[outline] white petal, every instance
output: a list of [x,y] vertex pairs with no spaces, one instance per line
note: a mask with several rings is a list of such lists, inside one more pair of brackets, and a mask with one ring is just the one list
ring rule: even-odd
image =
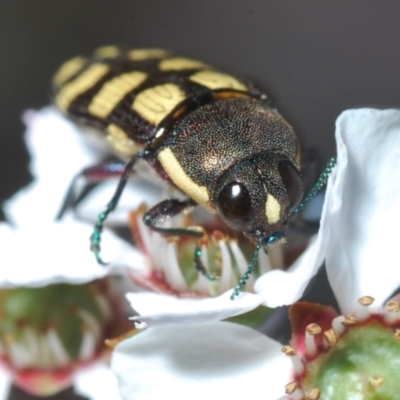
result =
[[400,112],[396,110],[384,110],[363,109],[346,111],[337,119],[337,145],[338,149],[337,166],[329,179],[325,202],[317,241],[296,264],[289,272],[274,271],[262,277],[256,285],[256,290],[266,298],[266,303],[271,306],[291,303],[299,298],[307,282],[311,278],[322,263],[325,253],[328,277],[343,313],[350,312],[354,307],[358,298],[363,295],[372,295],[376,300],[375,305],[379,306],[400,284],[400,277],[397,273],[397,228],[400,223],[400,180],[393,178],[400,167]]
[[134,248],[108,231],[104,231],[102,241],[104,248],[104,260],[110,261],[110,265],[102,266],[97,263],[93,254],[89,249],[89,238],[93,230],[92,225],[69,220],[58,223],[43,223],[39,225],[18,228],[14,230],[4,223],[0,223],[1,262],[0,275],[0,287],[9,287],[24,286],[35,287],[62,282],[79,284],[103,277],[118,267],[145,262],[142,255]]
[[34,180],[30,185],[20,191],[4,204],[4,210],[12,222],[18,225],[29,223],[41,223],[45,218],[48,222],[56,216],[70,184],[74,176],[81,171],[84,167],[98,163],[99,153],[88,147],[84,135],[76,127],[53,108],[47,107],[38,112],[30,111],[25,118],[28,126],[25,135],[25,140],[31,156],[30,170]]
[[274,308],[280,306],[292,304],[300,298],[310,280],[316,273],[323,262],[326,255],[327,248],[330,244],[330,235],[329,224],[326,222],[332,205],[332,198],[331,194],[333,184],[336,178],[337,168],[334,168],[329,178],[326,191],[326,197],[322,212],[320,227],[318,234],[310,240],[310,244],[300,257],[286,271],[280,270],[273,270],[262,275],[255,283],[254,290],[263,297],[265,306]]
[[10,373],[9,372],[5,370],[4,366],[0,366],[0,399],[8,399],[9,392],[10,386],[12,381],[11,380]]
[[320,227],[318,235],[310,240],[310,244],[304,252],[287,271],[279,270],[273,270],[262,275],[256,282],[254,287],[255,291],[263,297],[265,305],[274,308],[279,306],[292,304],[301,297],[310,279],[314,276],[325,259],[327,248],[330,244],[330,233],[328,220],[329,218],[329,213],[332,207],[332,188],[336,179],[337,171],[338,167],[335,167],[330,175],[327,185],[325,200],[322,212]]
[[291,369],[290,360],[280,352],[281,345],[256,331],[243,326],[224,322],[211,323],[189,326],[150,328],[118,344],[113,354],[111,366],[118,378],[121,397],[125,400],[139,399],[144,400],[162,399],[169,396],[175,400],[226,398],[232,400],[254,399],[275,400],[284,394],[284,385],[288,383]]
[[273,308],[284,305],[289,305],[300,299],[309,281],[314,275],[323,261],[324,255],[324,250],[327,244],[325,235],[320,235],[316,238],[313,238],[309,246],[287,271],[279,270],[273,270],[266,273],[256,280],[254,287],[255,292],[263,298],[263,304],[269,307]]
[[79,372],[74,380],[74,387],[77,392],[91,399],[100,400],[120,400],[121,398],[118,391],[118,387],[117,378],[105,364],[96,363],[96,364],[84,370]]
[[400,225],[400,180],[397,175],[400,170],[400,110],[386,110],[362,109],[344,112],[338,119],[336,137],[338,149],[338,176],[332,191],[333,202],[327,222],[331,231],[331,241],[328,248],[326,261],[328,277],[338,300],[342,311],[346,313],[353,309],[358,298],[363,295],[370,295],[374,297],[378,307],[400,284],[400,275],[398,271],[399,258],[398,229]]
[[183,324],[188,324],[220,320],[245,313],[252,310],[261,304],[262,300],[260,296],[246,292],[242,293],[234,300],[230,300],[231,290],[217,297],[200,299],[182,298],[149,292],[135,293],[128,293],[126,296],[131,305],[140,315],[132,318],[132,320],[140,322],[145,326],[153,326]]

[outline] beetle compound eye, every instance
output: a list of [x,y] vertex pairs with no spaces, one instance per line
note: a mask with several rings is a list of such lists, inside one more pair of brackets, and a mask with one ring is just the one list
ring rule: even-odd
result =
[[303,185],[301,177],[297,170],[290,161],[281,161],[278,166],[278,169],[287,192],[289,200],[289,205],[290,211],[294,210],[300,202],[302,198],[303,194]]
[[234,181],[226,185],[218,196],[217,207],[223,216],[229,220],[235,228],[239,228],[247,224],[251,218],[251,199],[246,186],[239,182]]

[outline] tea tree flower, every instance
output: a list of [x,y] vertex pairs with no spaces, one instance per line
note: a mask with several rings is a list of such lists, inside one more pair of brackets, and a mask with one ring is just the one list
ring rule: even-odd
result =
[[[396,398],[400,388],[396,377],[397,371],[400,306],[397,297],[384,304],[400,283],[395,263],[398,258],[395,243],[399,219],[400,181],[388,179],[400,161],[400,112],[395,110],[382,111],[366,109],[349,111],[342,114],[337,122],[338,164],[329,181],[319,235],[316,240],[289,272],[273,271],[266,274],[256,282],[255,287],[265,304],[273,306],[292,302],[298,299],[308,281],[325,259],[329,279],[341,310],[342,316],[327,307],[300,304],[293,307],[291,313],[294,335],[290,347],[284,346],[280,357],[277,352],[280,345],[245,327],[225,322],[206,322],[196,325],[153,326],[117,345],[111,365],[119,378],[121,394],[124,400],[135,398],[136,394],[145,399],[157,398],[167,391],[183,399],[195,384],[191,397],[200,398],[219,391],[231,399],[239,399],[250,395],[255,399],[328,399],[372,400],[384,398]],[[258,337],[261,341],[252,349],[242,352],[248,345],[247,337],[250,341]],[[286,396],[282,397],[284,379],[286,384]],[[261,355],[261,359],[252,359],[253,354]],[[159,314],[169,316],[166,310]],[[263,358],[263,351],[270,355]],[[192,324],[196,316],[192,313]]]
[[234,400],[250,395],[255,399],[284,400],[336,399],[357,400],[376,400],[384,398],[396,398],[400,385],[397,378],[400,350],[400,304],[398,298],[394,298],[378,311],[370,310],[374,300],[371,296],[363,296],[353,308],[353,313],[339,316],[332,308],[309,303],[296,303],[291,307],[290,312],[294,335],[290,344],[284,346],[249,328],[227,322],[205,322],[199,319],[197,324],[172,325],[174,319],[170,317],[170,325],[162,324],[149,328],[117,345],[112,358],[112,368],[118,377],[121,396],[125,400],[134,399],[137,395],[144,399],[154,399],[167,391],[173,392],[176,399],[184,399],[192,387],[192,398],[199,399],[208,394],[220,392]]
[[78,222],[69,214],[61,221],[55,221],[59,206],[70,180],[83,164],[93,162],[94,158],[89,151],[73,144],[76,137],[69,123],[56,117],[49,108],[37,113],[29,113],[25,117],[29,127],[26,136],[29,149],[32,154],[31,170],[35,179],[27,188],[23,189],[5,204],[6,217],[12,223],[0,222],[1,263],[0,276],[0,309],[2,320],[0,331],[0,346],[1,362],[11,373],[14,384],[33,394],[46,396],[70,386],[76,372],[104,354],[104,338],[120,333],[124,324],[120,297],[113,289],[109,273],[142,257],[133,248],[108,231],[104,231],[107,242],[105,249],[113,263],[107,269],[97,264],[89,250],[89,239],[92,229],[90,224]]

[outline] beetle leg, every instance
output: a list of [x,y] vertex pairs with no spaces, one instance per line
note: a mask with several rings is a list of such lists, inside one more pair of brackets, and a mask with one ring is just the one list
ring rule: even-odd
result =
[[125,166],[121,176],[116,190],[113,196],[107,205],[105,210],[98,215],[98,218],[94,228],[93,234],[92,234],[90,239],[91,245],[90,249],[94,254],[98,263],[104,265],[106,264],[102,259],[100,255],[101,249],[100,243],[101,241],[101,235],[103,228],[104,222],[109,214],[114,210],[117,205],[125,186],[134,167],[136,163],[139,159],[144,159],[152,154],[149,150],[145,150],[134,155],[131,159]]
[[[146,225],[151,229],[160,233],[179,236],[186,235],[194,236],[199,238],[204,235],[203,229],[199,226],[191,227],[190,229],[186,228],[161,228],[156,226],[157,223],[161,221],[166,217],[171,217],[180,213],[189,208],[198,205],[191,199],[183,201],[175,199],[169,199],[161,202],[152,208],[144,215],[143,220]],[[196,269],[208,279],[214,281],[218,277],[208,272],[201,259],[202,250],[197,243],[194,254],[194,261]]]
[[168,199],[159,203],[146,212],[143,218],[143,223],[151,229],[157,232],[165,234],[178,236],[187,235],[198,237],[202,237],[204,234],[202,227],[193,227],[192,229],[180,228],[162,228],[157,226],[158,223],[163,221],[167,217],[172,217],[179,214],[187,209],[198,205],[191,198],[183,201],[175,199]]
[[69,187],[66,195],[59,211],[56,217],[57,221],[63,217],[67,210],[72,209],[78,204],[83,194],[84,193],[77,193],[80,179],[83,178],[88,181],[89,184],[95,184],[108,178],[119,176],[123,173],[125,167],[125,163],[115,162],[110,162],[85,168],[74,177]]

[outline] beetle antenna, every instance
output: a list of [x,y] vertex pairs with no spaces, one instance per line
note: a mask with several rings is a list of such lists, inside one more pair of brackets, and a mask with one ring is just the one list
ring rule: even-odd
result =
[[239,282],[233,291],[232,295],[230,297],[231,300],[234,300],[240,293],[243,289],[252,273],[257,261],[259,252],[262,244],[262,239],[261,236],[258,240],[252,260],[251,260],[247,269],[244,273]]
[[335,158],[331,158],[328,163],[318,180],[311,191],[308,195],[304,200],[297,208],[293,210],[289,216],[290,217],[301,212],[305,207],[310,200],[320,191],[327,182],[329,176],[332,171],[333,168],[336,164],[336,160]]

